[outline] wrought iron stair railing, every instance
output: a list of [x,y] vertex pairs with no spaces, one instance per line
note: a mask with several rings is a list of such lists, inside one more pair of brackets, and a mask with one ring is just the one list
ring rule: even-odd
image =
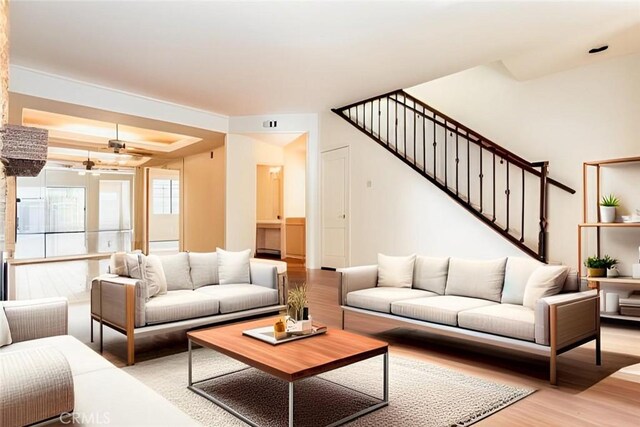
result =
[[576,190],[548,177],[548,162],[529,162],[412,96],[403,90],[398,90],[332,110],[383,147],[448,195],[475,216],[530,256],[544,262],[548,260],[547,208],[548,198],[548,186],[552,185],[572,194]]

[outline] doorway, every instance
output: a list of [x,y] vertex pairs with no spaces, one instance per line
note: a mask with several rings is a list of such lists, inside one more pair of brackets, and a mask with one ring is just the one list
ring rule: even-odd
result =
[[181,235],[180,230],[181,218],[180,199],[181,195],[180,170],[150,168],[148,172],[147,186],[148,190],[148,254],[166,254],[179,253],[181,246]]
[[321,243],[321,266],[329,268],[341,268],[349,265],[349,153],[348,146],[322,153],[321,166]]
[[283,224],[282,220],[283,214],[283,191],[284,173],[282,165],[257,165],[256,175],[257,177],[256,190],[256,256],[269,256],[279,258],[283,258]]

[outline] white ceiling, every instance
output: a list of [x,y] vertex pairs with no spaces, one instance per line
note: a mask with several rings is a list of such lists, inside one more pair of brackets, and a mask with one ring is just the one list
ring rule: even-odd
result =
[[[640,1],[520,1],[325,2],[319,1],[291,2],[166,2],[160,1],[76,2],[15,0],[11,2],[11,63],[93,83],[228,115],[317,112],[396,89],[415,85],[478,65],[518,57],[518,70],[527,69],[527,61],[539,61],[541,51],[558,43],[583,52],[594,44],[603,43],[640,22]],[[564,59],[567,49],[556,49],[557,53],[538,74],[580,64],[575,58]]]

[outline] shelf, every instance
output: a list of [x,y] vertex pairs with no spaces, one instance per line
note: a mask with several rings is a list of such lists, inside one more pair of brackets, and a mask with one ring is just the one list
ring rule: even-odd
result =
[[581,223],[580,222],[579,227],[621,227],[640,228],[640,223],[621,223],[617,222],[615,223]]
[[627,158],[622,158],[610,159],[598,161],[592,161],[586,162],[583,164],[591,166],[608,165],[609,165],[629,163],[633,163],[640,162],[640,157],[629,157]]
[[627,316],[618,314],[614,314],[603,312],[601,312],[600,315],[601,318],[615,319],[620,320],[624,320],[634,322],[640,322],[640,317],[634,316]]
[[590,282],[613,283],[621,283],[636,284],[640,285],[640,279],[636,279],[631,277],[623,276],[621,277],[610,278],[606,277],[581,277],[581,279]]

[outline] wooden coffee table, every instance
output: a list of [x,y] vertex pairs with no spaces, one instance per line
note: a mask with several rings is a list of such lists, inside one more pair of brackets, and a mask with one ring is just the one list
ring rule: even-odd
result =
[[389,401],[388,385],[389,381],[388,343],[341,330],[330,329],[324,334],[274,346],[242,334],[244,330],[267,326],[275,323],[278,318],[270,318],[195,331],[187,332],[189,353],[188,372],[188,388],[211,401],[253,427],[258,425],[196,385],[230,374],[224,374],[194,382],[192,376],[192,343],[217,351],[247,365],[243,370],[255,368],[289,383],[288,414],[288,426],[293,427],[294,407],[294,384],[298,381],[383,354],[383,397],[379,402],[360,411],[335,422],[331,426],[340,425],[388,405]]

